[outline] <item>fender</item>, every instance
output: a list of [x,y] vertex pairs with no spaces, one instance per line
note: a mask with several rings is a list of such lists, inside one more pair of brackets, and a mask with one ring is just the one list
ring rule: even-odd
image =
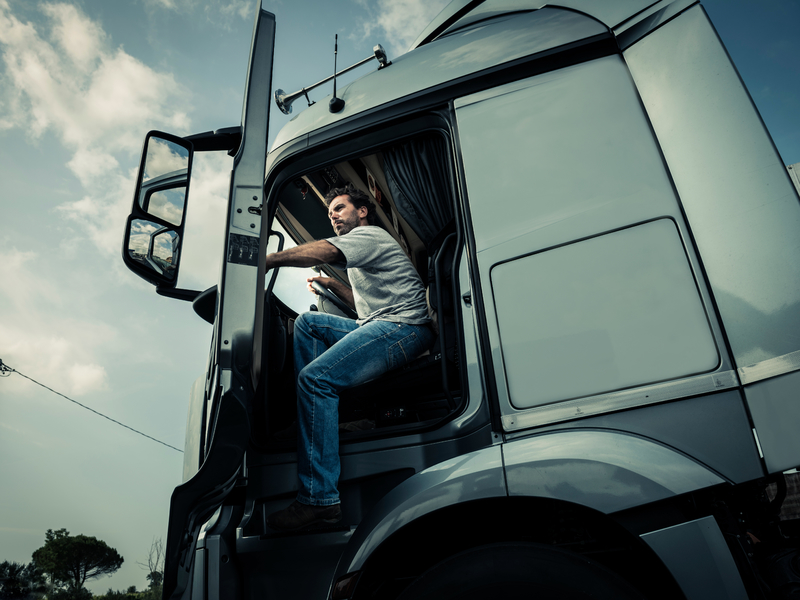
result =
[[503,446],[503,450],[509,495],[542,497],[562,500],[585,506],[607,514],[727,482],[721,476],[676,450],[649,439],[614,430],[572,430],[544,434],[507,443]]
[[551,498],[585,506],[607,514],[726,482],[720,475],[675,450],[648,439],[617,431],[605,430],[571,430],[543,434],[482,449],[433,466],[411,477],[385,496],[358,526],[339,562],[334,580],[344,574],[362,569],[369,556],[392,534],[425,514],[466,501],[507,496],[521,496]]
[[380,544],[392,534],[417,518],[441,508],[467,501],[507,496],[501,449],[498,444],[442,462],[420,472],[403,482],[386,495],[359,524],[340,559],[334,580],[341,574],[362,568],[365,561]]

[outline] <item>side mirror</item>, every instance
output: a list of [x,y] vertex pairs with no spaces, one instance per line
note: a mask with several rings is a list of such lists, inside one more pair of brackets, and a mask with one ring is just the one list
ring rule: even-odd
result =
[[177,281],[193,154],[192,142],[159,131],[150,131],[146,137],[140,165],[131,213],[127,220],[123,250],[123,261],[133,272],[160,288],[174,288]]

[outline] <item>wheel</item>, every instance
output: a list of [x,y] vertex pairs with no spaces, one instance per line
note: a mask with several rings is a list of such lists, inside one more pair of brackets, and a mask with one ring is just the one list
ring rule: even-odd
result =
[[644,600],[642,596],[623,579],[601,565],[582,556],[552,547],[529,543],[504,543],[477,547],[451,557],[436,565],[418,578],[399,596],[398,600],[520,600],[525,599],[548,600]]
[[312,282],[312,287],[316,292],[316,293],[329,301],[340,310],[349,318],[357,318],[356,312],[331,290],[324,287],[316,281]]

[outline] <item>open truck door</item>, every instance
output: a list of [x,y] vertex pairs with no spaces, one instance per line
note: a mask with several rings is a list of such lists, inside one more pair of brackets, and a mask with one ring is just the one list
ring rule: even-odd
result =
[[[243,459],[250,435],[250,408],[261,370],[261,329],[260,324],[264,298],[264,276],[263,259],[268,235],[262,237],[261,224],[275,30],[275,16],[263,10],[258,0],[255,18],[240,126],[181,138],[153,131],[146,138],[132,210],[127,223],[122,255],[127,267],[157,287],[158,294],[193,302],[196,313],[215,325],[206,380],[195,385],[188,421],[204,425],[189,428],[184,461],[184,483],[174,490],[171,500],[165,562],[163,598],[205,597],[206,577],[218,577],[217,568],[205,570],[206,554],[218,552],[207,535],[214,525],[224,521],[225,501],[243,475]],[[221,268],[219,285],[204,292],[176,289],[193,151],[226,150],[234,156],[229,195],[225,255]],[[223,566],[224,561],[208,560],[209,565]],[[216,545],[223,544],[222,536],[212,536]],[[193,575],[195,565],[201,568]]]

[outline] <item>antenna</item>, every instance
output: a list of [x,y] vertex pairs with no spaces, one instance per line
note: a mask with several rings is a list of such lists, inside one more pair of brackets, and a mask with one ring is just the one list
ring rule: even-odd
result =
[[336,85],[338,45],[338,33],[335,36],[334,64],[333,87],[333,96],[330,101],[329,106],[330,113],[338,113],[345,107],[345,100],[336,97]]

